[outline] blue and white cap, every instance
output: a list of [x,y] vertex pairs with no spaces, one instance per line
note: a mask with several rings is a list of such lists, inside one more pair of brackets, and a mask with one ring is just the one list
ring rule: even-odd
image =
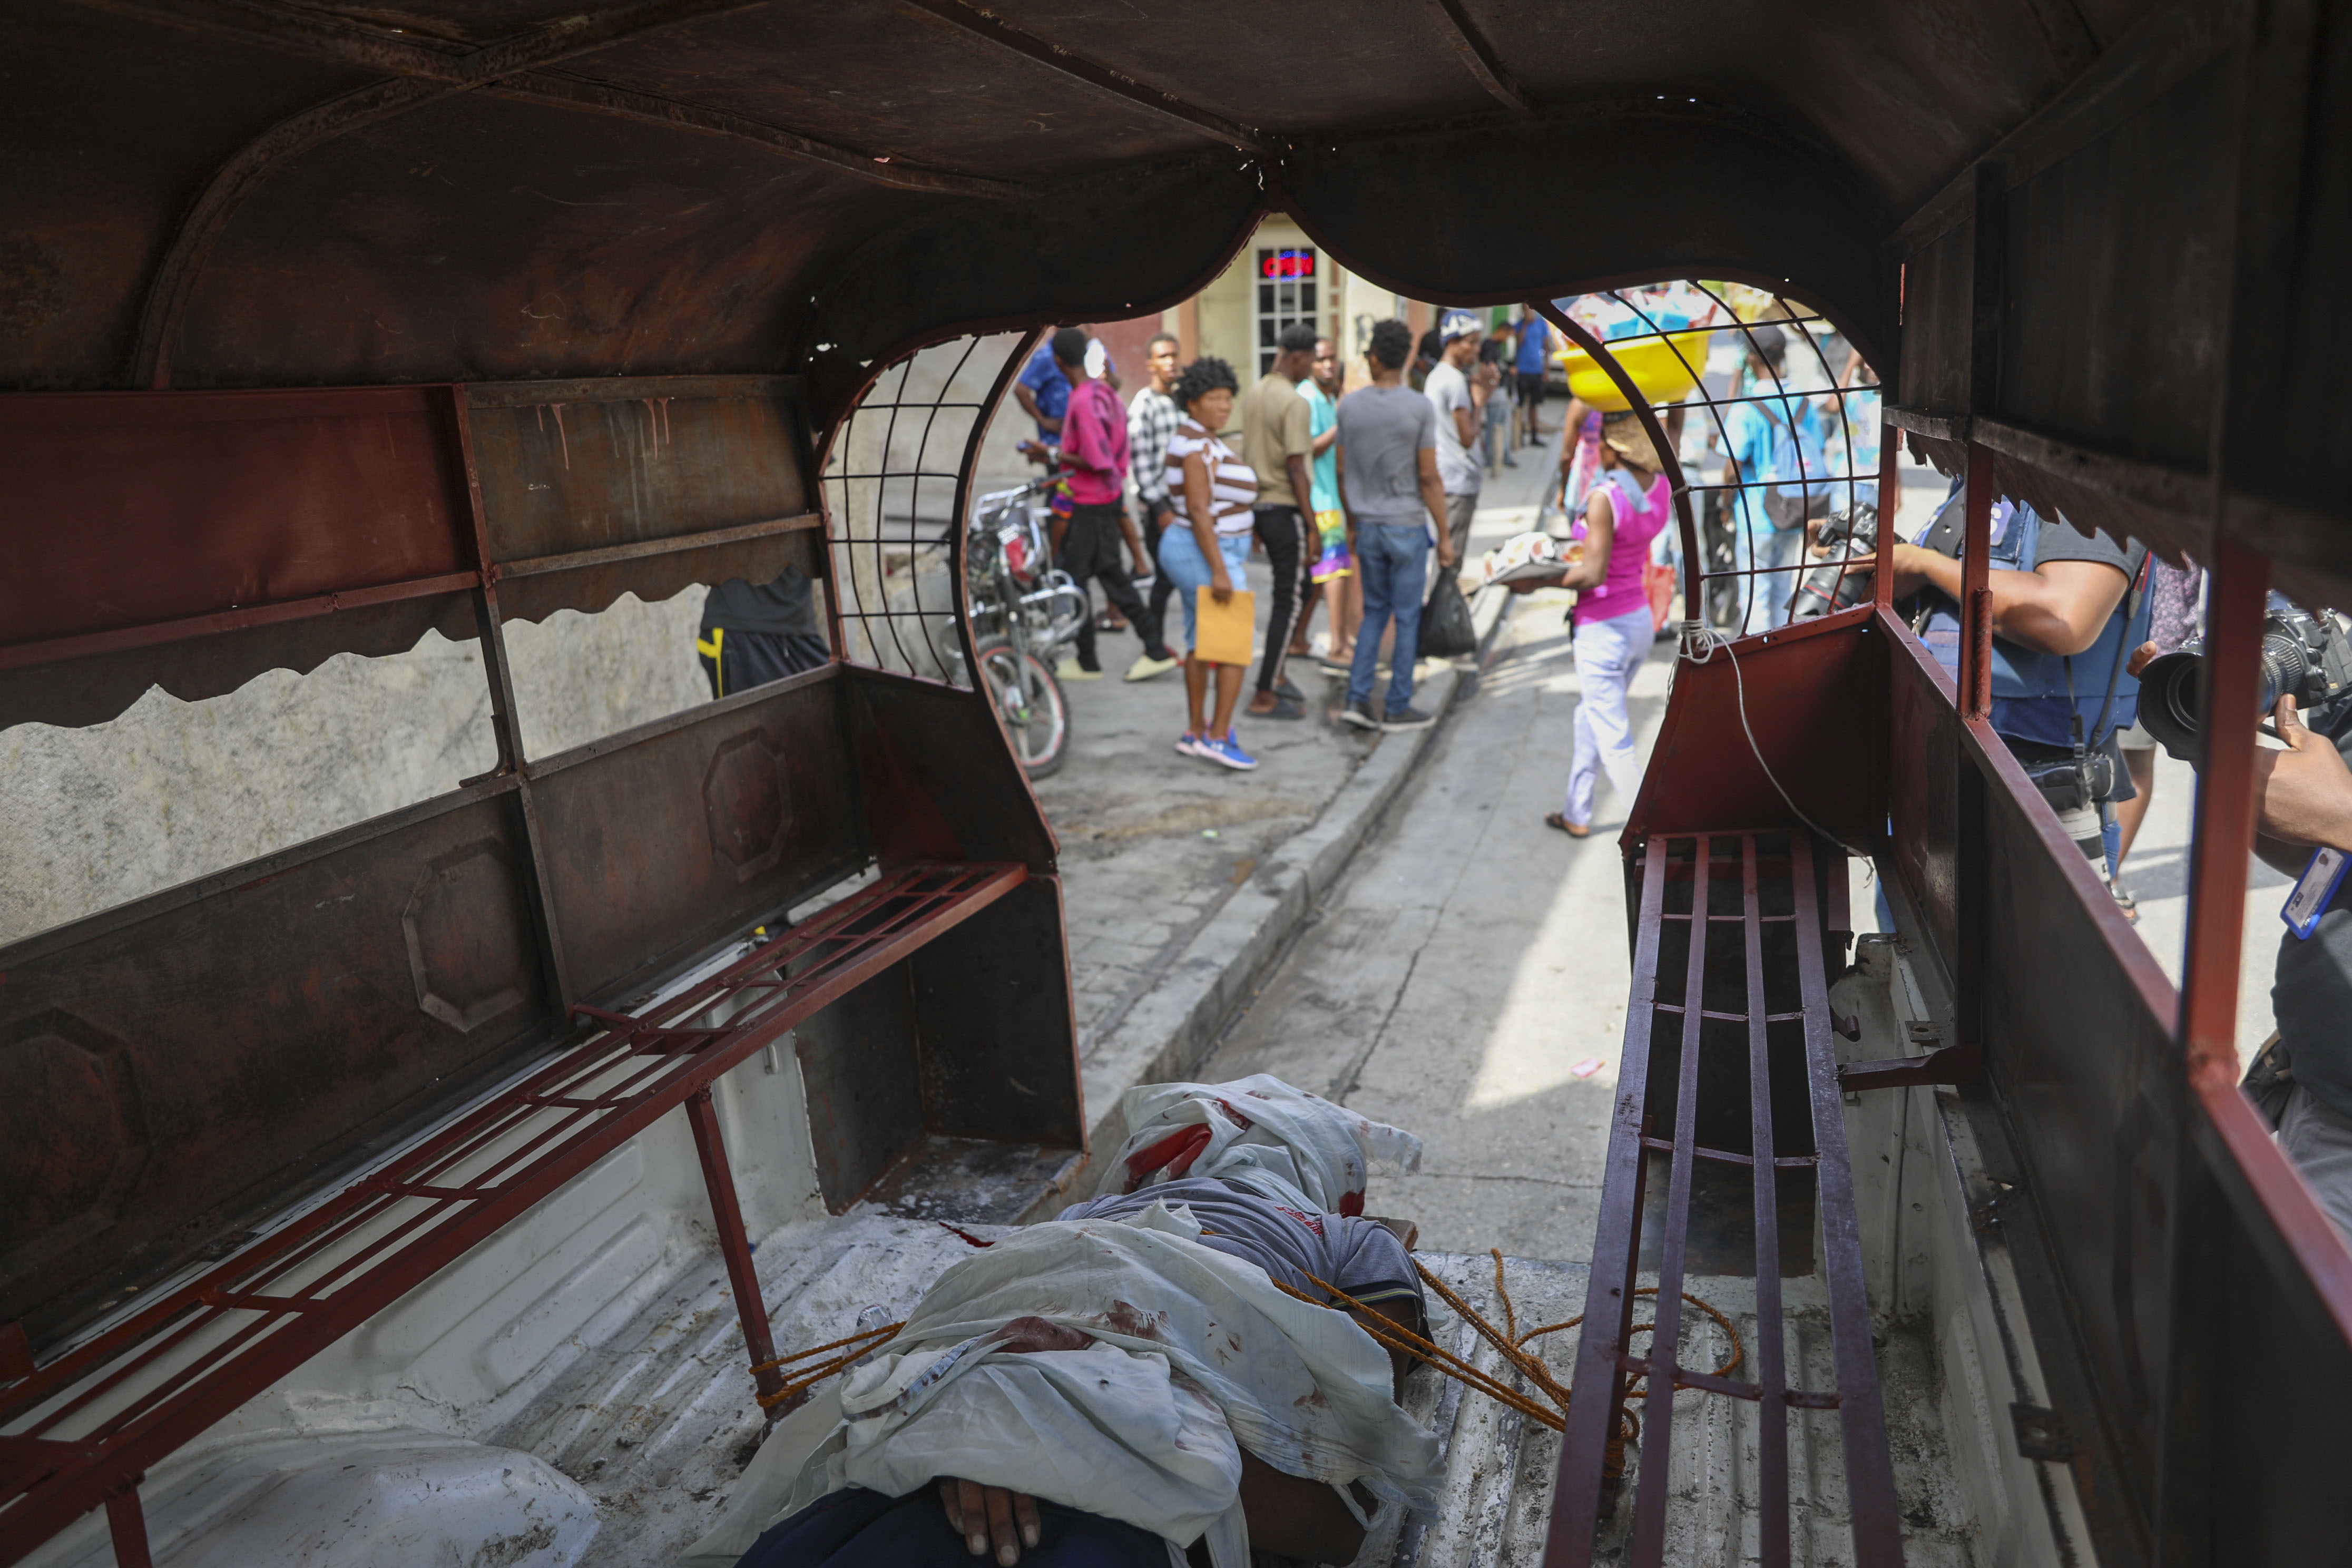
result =
[[1452,310],[1444,312],[1440,322],[1440,338],[1442,342],[1450,342],[1463,337],[1483,332],[1485,329],[1484,324],[1475,313],[1465,310]]

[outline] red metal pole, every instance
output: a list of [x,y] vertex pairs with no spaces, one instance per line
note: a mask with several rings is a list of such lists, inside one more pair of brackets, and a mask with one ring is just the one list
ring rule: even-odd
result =
[[1966,479],[1966,512],[1960,603],[1960,643],[1958,665],[1958,706],[1963,719],[1984,720],[1990,718],[1991,658],[1990,597],[1988,586],[1992,482],[1990,452],[1972,440],[1967,446]]
[[116,1568],[152,1568],[150,1543],[137,1488],[141,1478],[135,1478],[105,1500]]
[[[707,1086],[688,1098],[683,1106],[694,1133],[732,1291],[736,1300],[751,1363],[757,1366],[775,1359],[772,1337],[710,1091]],[[772,1398],[782,1390],[782,1376],[778,1369],[770,1368],[753,1373],[759,1394]]]
[[2191,1078],[2220,1072],[2233,1083],[2237,1076],[2236,1018],[2248,861],[2256,819],[2255,763],[2259,662],[2268,572],[2266,557],[2223,540],[2216,547],[2209,604],[2210,626],[2203,764],[2198,777],[2194,841],[2190,859],[2190,921],[2184,963],[2180,1026]]

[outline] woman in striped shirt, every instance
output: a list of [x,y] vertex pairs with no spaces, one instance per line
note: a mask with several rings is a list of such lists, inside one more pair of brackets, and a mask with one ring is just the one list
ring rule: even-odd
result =
[[[1175,520],[1160,535],[1159,563],[1182,598],[1188,648],[1185,674],[1190,726],[1175,745],[1178,752],[1246,772],[1258,764],[1239,747],[1229,722],[1244,682],[1246,665],[1207,665],[1188,651],[1198,644],[1198,593],[1205,587],[1219,605],[1225,605],[1244,575],[1254,529],[1253,505],[1258,489],[1254,471],[1214,434],[1230,419],[1238,386],[1234,372],[1223,359],[1202,358],[1187,368],[1175,386],[1175,398],[1185,415],[1168,444],[1166,464]],[[1203,723],[1212,668],[1216,672],[1213,721]]]

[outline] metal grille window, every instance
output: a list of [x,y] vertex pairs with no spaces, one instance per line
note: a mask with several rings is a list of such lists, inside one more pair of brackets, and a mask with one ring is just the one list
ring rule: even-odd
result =
[[1317,271],[1319,258],[1313,247],[1259,247],[1256,251],[1256,316],[1257,373],[1261,377],[1272,371],[1281,331],[1296,322],[1314,325],[1318,301]]
[[[1877,375],[1825,317],[1796,301],[1766,294],[1737,300],[1724,285],[1690,281],[1608,291],[1559,301],[1556,312],[1595,336],[1634,380],[1672,446],[1680,522],[1688,616],[1736,637],[1762,632],[1789,620],[1792,599],[1837,591],[1838,572],[1815,581],[1824,560],[1807,548],[1822,523],[1879,502],[1882,402]],[[1594,476],[1590,454],[1572,467],[1564,503],[1575,510]],[[1572,392],[1589,358],[1571,343],[1567,356]],[[1604,406],[1625,406],[1622,395],[1603,390]]]
[[971,682],[960,621],[959,524],[969,510],[967,475],[993,410],[1027,358],[1034,337],[1014,333],[962,339],[920,350],[879,372],[828,445],[821,472],[833,567],[840,657],[855,662],[969,688]]

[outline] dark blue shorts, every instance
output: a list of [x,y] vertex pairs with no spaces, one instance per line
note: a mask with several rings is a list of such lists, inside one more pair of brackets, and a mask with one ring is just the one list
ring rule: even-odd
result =
[[[971,1557],[961,1536],[950,1526],[935,1485],[894,1500],[870,1490],[851,1489],[828,1495],[767,1531],[739,1563],[737,1568],[993,1568],[994,1557]],[[1134,1526],[1040,1500],[1040,1544],[1021,1551],[1022,1568],[1167,1568],[1170,1556],[1162,1538]]]

